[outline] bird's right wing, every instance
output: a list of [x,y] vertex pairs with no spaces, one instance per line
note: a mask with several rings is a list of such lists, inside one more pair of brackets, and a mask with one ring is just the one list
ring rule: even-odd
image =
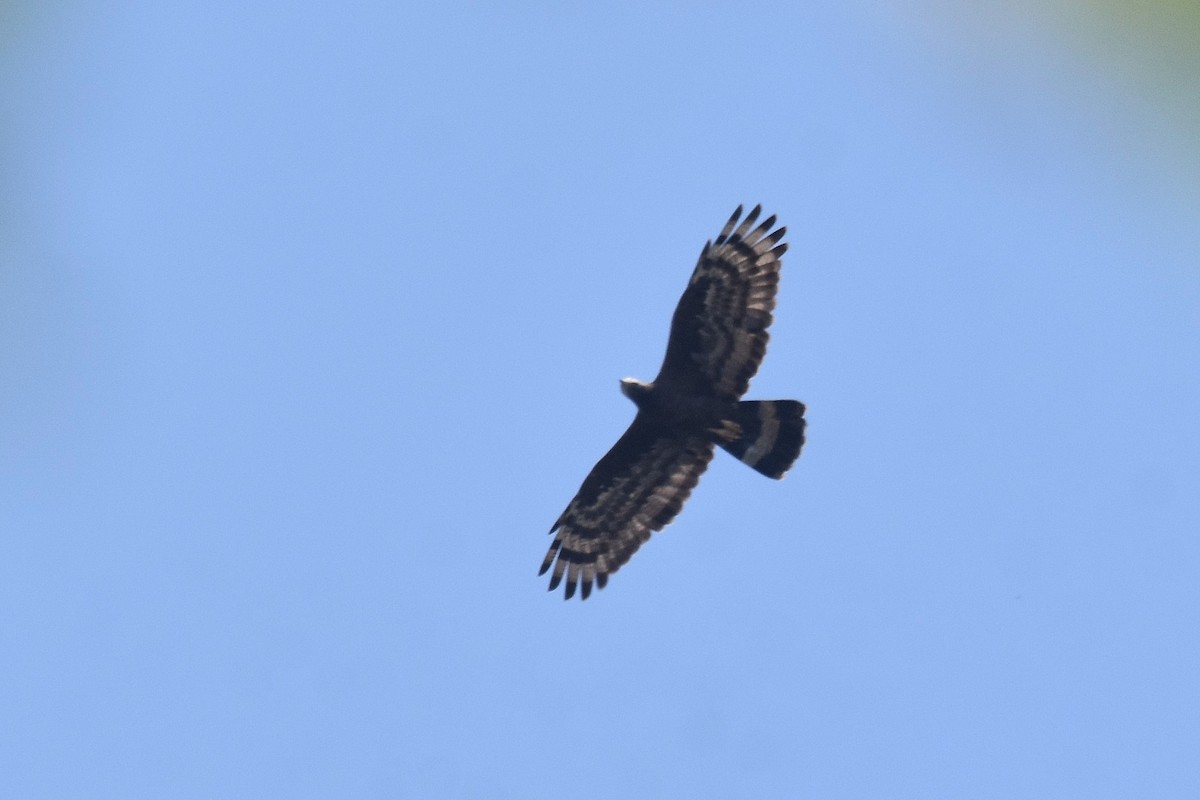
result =
[[678,437],[665,432],[640,413],[629,428],[592,470],[550,532],[557,532],[538,574],[544,574],[553,567],[549,588],[552,592],[566,576],[565,598],[571,598],[581,583],[583,599],[588,597],[594,582],[600,589],[606,585],[608,575],[618,570],[653,533],[668,524],[679,512],[713,456],[714,444],[702,437]]

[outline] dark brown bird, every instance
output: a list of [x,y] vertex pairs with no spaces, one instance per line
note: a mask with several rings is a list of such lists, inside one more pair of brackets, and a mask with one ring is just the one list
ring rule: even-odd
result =
[[758,205],[739,223],[743,209],[739,206],[714,241],[707,242],[673,316],[666,355],[657,377],[650,383],[622,378],[621,391],[639,407],[632,425],[590,472],[579,491],[550,530],[557,533],[539,570],[542,575],[553,567],[549,588],[555,590],[566,576],[565,597],[572,598],[578,586],[586,600],[594,584],[601,588],[649,537],[674,519],[712,458],[716,444],[765,476],[780,479],[796,460],[804,442],[805,406],[796,400],[741,401],[764,356],[786,244],[781,242],[787,228],[772,229],[777,219],[773,215],[754,227],[762,208]]

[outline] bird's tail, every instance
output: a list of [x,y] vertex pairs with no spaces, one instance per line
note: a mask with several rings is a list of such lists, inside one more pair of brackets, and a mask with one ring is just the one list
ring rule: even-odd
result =
[[777,479],[781,478],[796,460],[804,443],[805,419],[805,405],[793,400],[738,402],[730,419],[724,420],[712,431],[718,444],[741,461],[766,476]]

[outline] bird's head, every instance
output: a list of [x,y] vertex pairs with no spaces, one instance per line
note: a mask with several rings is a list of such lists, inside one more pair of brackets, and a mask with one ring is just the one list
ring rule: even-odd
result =
[[621,391],[627,397],[639,405],[644,398],[647,397],[652,389],[652,384],[645,383],[633,378],[623,378],[620,382]]

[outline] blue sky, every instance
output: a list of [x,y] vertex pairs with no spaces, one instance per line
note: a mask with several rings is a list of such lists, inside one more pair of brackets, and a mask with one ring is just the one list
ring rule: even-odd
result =
[[[1045,14],[1011,1],[982,14],[935,3],[577,5],[302,5],[256,10],[214,3],[5,5],[0,43],[0,726],[0,795],[23,798],[234,797],[1194,797],[1199,793],[1200,555],[1200,155],[1181,51],[1119,34],[1131,27],[1079,2]],[[778,484],[719,454],[683,514],[587,603],[565,603],[536,576],[552,521],[634,414],[617,379],[654,377],[675,303],[700,250],[738,203],[761,203],[790,229],[772,344],[750,397],[795,397],[809,404],[809,442],[795,469]]]

